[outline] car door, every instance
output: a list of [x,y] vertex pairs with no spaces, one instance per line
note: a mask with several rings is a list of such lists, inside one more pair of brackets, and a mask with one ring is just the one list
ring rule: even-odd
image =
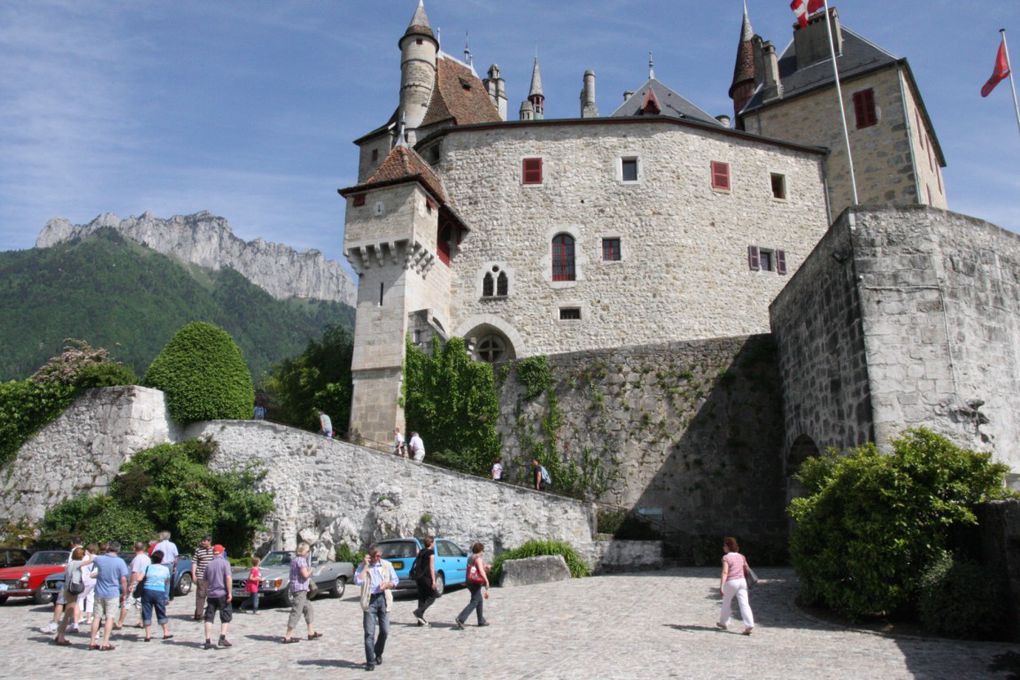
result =
[[439,547],[439,552],[442,556],[444,573],[447,575],[447,583],[454,584],[464,583],[466,579],[466,553],[458,546],[452,542],[447,540],[438,541]]

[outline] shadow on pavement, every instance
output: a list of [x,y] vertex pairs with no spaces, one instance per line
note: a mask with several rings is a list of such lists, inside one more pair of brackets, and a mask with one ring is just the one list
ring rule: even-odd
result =
[[992,672],[1008,672],[1007,680],[1020,680],[1020,653],[1011,651],[994,656],[992,662],[987,669]]
[[715,633],[718,632],[720,633],[725,631],[723,631],[714,626],[694,625],[668,624],[662,624],[666,627],[681,631],[711,632]]
[[365,667],[364,663],[358,663],[342,659],[302,659],[297,661],[298,665],[313,666],[336,668],[363,669]]

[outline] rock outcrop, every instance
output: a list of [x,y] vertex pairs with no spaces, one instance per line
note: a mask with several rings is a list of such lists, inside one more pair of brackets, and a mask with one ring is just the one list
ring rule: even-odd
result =
[[353,306],[356,302],[356,285],[338,263],[327,259],[317,250],[297,251],[285,245],[261,240],[245,241],[234,235],[226,219],[203,211],[192,215],[177,215],[165,220],[147,212],[138,217],[122,219],[111,213],[104,213],[85,225],[74,225],[62,217],[49,221],[37,237],[36,247],[45,248],[107,228],[114,229],[124,237],[156,251],[188,263],[215,270],[229,266],[278,299],[297,297],[341,302]]

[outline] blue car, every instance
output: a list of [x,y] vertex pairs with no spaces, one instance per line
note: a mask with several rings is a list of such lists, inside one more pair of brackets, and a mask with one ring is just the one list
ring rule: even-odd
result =
[[[192,564],[191,557],[181,556],[178,560],[176,570],[174,574],[174,596],[184,596],[189,594],[193,586],[190,572]],[[50,595],[51,599],[55,599],[57,594],[64,588],[65,574],[61,571],[46,578],[42,592]],[[130,564],[136,553],[131,552],[121,552],[120,556],[130,568]]]
[[[434,545],[435,552],[436,592],[441,595],[447,587],[464,584],[466,580],[468,553],[453,542],[442,538],[436,538]],[[414,537],[384,540],[378,543],[383,558],[391,562],[400,580],[397,589],[415,589],[416,585],[411,575],[418,551],[424,547],[420,540]]]

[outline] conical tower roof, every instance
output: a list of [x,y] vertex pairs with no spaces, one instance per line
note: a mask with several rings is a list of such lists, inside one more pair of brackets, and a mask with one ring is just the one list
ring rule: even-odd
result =
[[434,38],[434,36],[429,19],[426,13],[423,0],[419,0],[417,7],[413,16],[404,35],[424,35]]
[[753,82],[755,78],[754,50],[752,41],[755,36],[750,22],[746,4],[745,2],[740,35],[735,63],[733,80],[728,94],[732,98],[734,89],[739,85],[748,81]]
[[537,55],[534,60],[533,70],[529,93],[529,97],[536,95],[540,95],[544,97],[544,93],[542,87],[541,76],[538,58]]

